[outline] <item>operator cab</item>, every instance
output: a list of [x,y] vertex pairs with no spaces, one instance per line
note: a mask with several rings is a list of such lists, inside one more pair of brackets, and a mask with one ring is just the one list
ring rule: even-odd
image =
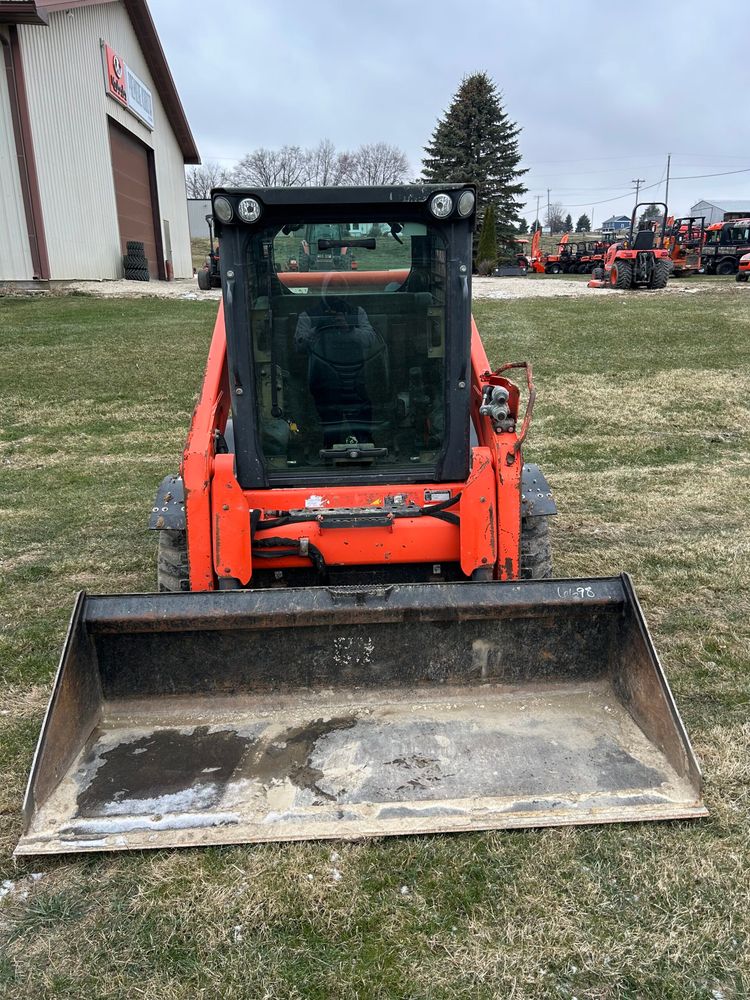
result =
[[[279,485],[372,482],[431,482],[465,478],[469,465],[470,300],[471,243],[476,195],[473,187],[448,185],[370,189],[363,193],[354,188],[226,190],[214,191],[214,211],[222,237],[222,273],[238,479],[244,488]],[[310,261],[307,268],[289,269],[290,260],[302,260],[301,240]]]

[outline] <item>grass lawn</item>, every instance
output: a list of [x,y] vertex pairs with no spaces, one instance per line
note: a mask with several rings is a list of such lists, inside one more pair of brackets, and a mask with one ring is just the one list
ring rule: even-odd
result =
[[144,529],[155,488],[165,473],[176,469],[209,342],[215,303],[87,298],[0,299],[3,360],[0,370],[0,673],[0,877],[15,884],[0,896],[0,997],[36,998],[315,998],[647,1000],[739,1000],[750,995],[750,498],[750,296],[746,287],[726,282],[696,292],[479,302],[475,312],[493,361],[532,359],[539,395],[526,458],[542,464],[561,508],[553,530],[558,575],[633,574],[677,701],[705,770],[708,821],[393,839],[352,844],[306,843],[12,862],[10,855],[20,830],[20,800],[75,591],[121,592],[153,589],[155,539]]

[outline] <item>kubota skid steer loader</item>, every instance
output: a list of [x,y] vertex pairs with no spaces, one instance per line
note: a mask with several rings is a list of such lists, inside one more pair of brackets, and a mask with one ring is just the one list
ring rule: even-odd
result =
[[[168,476],[159,489],[150,524],[159,532],[159,594],[78,597],[30,777],[18,854],[451,831],[703,816],[700,774],[628,577],[552,580],[547,520],[556,510],[542,472],[521,458],[535,397],[530,365],[513,361],[492,371],[471,315],[471,256],[476,194],[471,185],[376,188],[215,190],[212,205],[220,238],[223,297],[179,476]],[[279,267],[293,254],[300,225],[350,222],[378,235],[355,271],[287,272]],[[515,371],[526,376],[523,394],[509,377]]]

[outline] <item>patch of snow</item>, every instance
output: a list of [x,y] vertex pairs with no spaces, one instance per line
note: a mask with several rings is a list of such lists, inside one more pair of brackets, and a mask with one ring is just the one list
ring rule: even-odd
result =
[[343,877],[341,872],[338,869],[334,868],[331,871],[331,876],[333,881],[336,882],[340,881]]
[[410,890],[408,886],[404,885],[402,885],[400,889],[400,891],[401,895],[405,896],[410,895]]
[[[240,817],[235,813],[198,813],[194,814],[184,813],[172,816],[118,816],[114,818],[98,817],[90,819],[77,819],[74,827],[69,827],[62,831],[66,837],[74,836],[76,846],[91,846],[104,844],[104,839],[88,842],[81,841],[78,837],[79,833],[87,833],[100,834],[104,837],[125,834],[132,831],[150,831],[191,829],[203,827],[212,827],[239,823]],[[119,844],[122,840],[121,836],[116,839]]]
[[105,815],[143,816],[147,814],[153,816],[160,816],[164,814],[187,813],[210,807],[217,799],[218,790],[214,782],[206,785],[188,788],[180,792],[170,793],[152,798],[140,799],[126,799],[108,802],[104,807]]
[[233,943],[237,944],[243,941],[243,925],[235,925],[232,929],[232,935]]

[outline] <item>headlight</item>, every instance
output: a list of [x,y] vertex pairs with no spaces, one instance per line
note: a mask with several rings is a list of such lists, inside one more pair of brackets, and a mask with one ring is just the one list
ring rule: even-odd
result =
[[458,206],[458,212],[460,216],[467,217],[473,210],[475,203],[475,196],[473,191],[469,190],[465,190],[459,197]]
[[447,218],[453,212],[453,201],[449,194],[443,193],[438,193],[432,197],[429,204],[430,210],[435,217],[441,219]]
[[256,199],[247,197],[241,200],[238,205],[238,213],[245,223],[253,223],[257,221],[260,216],[262,210],[261,205]]
[[231,203],[226,197],[220,196],[215,198],[213,203],[214,213],[222,223],[229,223],[233,216],[233,211]]

